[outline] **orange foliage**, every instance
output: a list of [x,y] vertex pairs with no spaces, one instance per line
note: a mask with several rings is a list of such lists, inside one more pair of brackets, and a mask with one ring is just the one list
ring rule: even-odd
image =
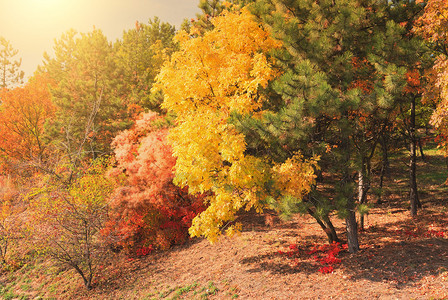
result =
[[437,106],[431,118],[431,124],[435,126],[439,132],[439,145],[448,153],[448,70],[448,58],[445,53],[448,46],[448,1],[444,0],[431,0],[426,3],[424,14],[420,17],[416,23],[415,32],[419,34],[434,45],[436,50],[442,50],[436,59],[433,68],[426,73],[428,83],[424,91],[424,101],[427,103],[435,103]]
[[173,184],[173,170],[176,160],[172,155],[171,148],[166,142],[167,129],[159,129],[154,123],[162,120],[155,112],[149,112],[141,115],[132,129],[122,132],[114,139],[113,144],[117,165],[109,174],[115,178],[122,179],[121,187],[117,189],[110,203],[113,213],[105,232],[113,234],[117,239],[118,244],[135,249],[142,246],[152,245],[159,248],[167,248],[174,244],[183,243],[188,237],[187,232],[193,218],[204,209],[203,198],[188,195],[187,188],[179,188]]
[[421,86],[420,76],[420,72],[416,69],[412,69],[407,72],[406,75],[407,84],[403,91],[406,93],[421,93],[423,90]]
[[372,76],[374,72],[373,68],[370,64],[366,58],[362,59],[356,57],[352,57],[352,63],[354,70],[355,77],[351,84],[350,83],[349,89],[360,88],[364,93],[369,94],[373,89],[373,83]]
[[[426,2],[424,14],[418,19],[416,23],[415,32],[419,33],[427,40],[433,43],[447,43],[448,31],[447,33],[448,23],[448,2],[445,0],[431,0]],[[419,2],[424,2],[421,0],[419,0]]]
[[1,101],[0,112],[0,130],[2,137],[0,140],[0,151],[2,160],[1,166],[4,170],[8,162],[30,160],[43,157],[45,150],[45,145],[42,138],[44,123],[55,114],[55,109],[51,101],[51,97],[48,86],[52,83],[47,74],[42,74],[32,78],[24,87],[17,87],[11,90],[3,89],[0,94]]

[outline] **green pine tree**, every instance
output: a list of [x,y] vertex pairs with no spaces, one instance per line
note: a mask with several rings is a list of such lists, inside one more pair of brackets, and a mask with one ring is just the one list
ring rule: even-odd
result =
[[[328,215],[335,210],[346,222],[347,237],[350,252],[356,252],[359,248],[357,233],[356,210],[365,211],[356,196],[356,179],[366,176],[370,158],[386,125],[392,117],[405,87],[407,68],[397,59],[414,41],[406,37],[406,29],[393,18],[395,4],[370,0],[321,0],[282,0],[278,1],[260,0],[253,7],[254,13],[262,19],[266,25],[271,27],[274,36],[283,42],[284,49],[273,54],[276,58],[282,75],[267,92],[271,94],[271,101],[265,105],[272,112],[260,120],[246,120],[235,116],[234,121],[247,137],[248,150],[254,155],[265,155],[269,153],[274,161],[283,161],[299,151],[308,156],[321,155],[321,167],[335,176],[321,176],[318,185],[306,200],[295,204],[312,214],[327,233],[330,241],[338,240]],[[320,185],[332,185],[334,198],[322,195]]]
[[173,38],[175,33],[175,27],[167,23],[162,22],[157,17],[145,24],[136,22],[136,27],[124,32],[122,39],[117,41],[114,46],[115,46],[116,59],[115,60],[122,85],[122,93],[126,95],[126,101],[130,104],[137,104],[144,108],[154,111],[161,111],[160,104],[164,98],[158,93],[151,93],[151,89],[155,79],[163,63],[171,54],[176,48]]
[[120,88],[120,81],[116,74],[117,69],[112,45],[100,30],[96,30],[78,35],[74,30],[67,31],[54,45],[55,54],[54,58],[46,54],[43,68],[58,84],[52,91],[53,101],[57,107],[57,112],[54,120],[49,120],[47,127],[48,134],[53,143],[68,155],[72,164],[81,158],[87,156],[96,157],[110,152],[110,142],[117,132],[129,126],[126,110]]

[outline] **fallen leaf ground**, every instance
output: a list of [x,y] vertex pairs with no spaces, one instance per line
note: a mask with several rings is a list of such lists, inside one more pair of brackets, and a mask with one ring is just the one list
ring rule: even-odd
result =
[[[85,291],[77,275],[70,270],[56,269],[44,262],[36,267],[25,267],[15,272],[4,274],[0,280],[8,290],[3,295],[33,299],[37,297],[61,299],[274,299],[448,299],[448,211],[447,188],[444,184],[447,172],[443,157],[430,152],[425,162],[419,161],[419,182],[423,207],[417,218],[411,219],[408,211],[406,174],[402,175],[405,158],[396,160],[385,185],[384,203],[371,209],[366,219],[366,230],[360,233],[361,251],[351,255],[344,249],[338,255],[342,262],[332,265],[334,271],[326,275],[318,271],[323,266],[314,257],[325,253],[311,251],[326,243],[325,236],[319,226],[309,216],[297,216],[288,221],[282,221],[271,214],[260,216],[250,212],[241,215],[240,219],[244,225],[244,231],[237,237],[223,239],[213,245],[204,240],[196,239],[167,251],[156,252],[142,258],[132,259],[122,256],[114,258],[114,263],[103,267],[95,288],[91,291]],[[344,222],[334,217],[336,227],[343,240]]]

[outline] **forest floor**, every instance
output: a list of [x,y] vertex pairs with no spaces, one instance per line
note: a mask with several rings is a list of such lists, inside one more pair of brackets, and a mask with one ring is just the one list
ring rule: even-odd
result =
[[[19,270],[1,275],[0,280],[4,287],[0,295],[7,299],[219,299],[448,299],[448,188],[444,183],[448,172],[445,165],[445,159],[434,151],[428,151],[426,161],[419,160],[419,174],[418,181],[423,208],[414,219],[409,215],[407,198],[408,194],[406,157],[394,160],[383,194],[383,205],[374,205],[366,218],[365,230],[360,233],[361,250],[353,255],[344,250],[335,254],[336,260],[329,264],[321,262],[328,254],[325,235],[313,219],[307,216],[297,216],[288,221],[282,221],[271,214],[261,216],[250,213],[240,215],[244,230],[240,235],[230,238],[225,237],[213,245],[203,239],[196,239],[167,251],[157,251],[140,258],[117,257],[114,264],[103,266],[93,290],[86,291],[78,275],[71,270],[55,268],[44,262],[37,266],[24,266]],[[333,220],[341,240],[345,238],[343,221],[334,216]],[[324,273],[330,266],[334,269],[332,273]],[[369,201],[375,202],[374,195]]]

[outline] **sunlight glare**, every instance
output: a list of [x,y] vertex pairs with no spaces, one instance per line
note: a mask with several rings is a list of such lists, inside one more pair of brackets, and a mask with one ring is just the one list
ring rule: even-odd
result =
[[26,15],[32,20],[39,21],[43,21],[46,23],[51,23],[61,25],[68,16],[70,16],[70,8],[72,7],[72,3],[77,1],[63,0],[25,0],[24,2],[23,10],[26,11]]

